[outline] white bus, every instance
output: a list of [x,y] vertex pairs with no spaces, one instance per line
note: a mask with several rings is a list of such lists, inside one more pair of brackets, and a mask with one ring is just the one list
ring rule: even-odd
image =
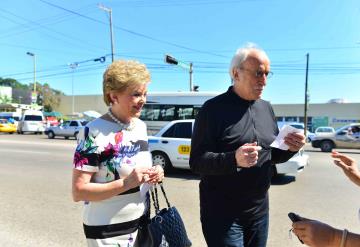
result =
[[221,92],[160,92],[158,93],[148,93],[147,98],[147,102],[143,108],[140,118],[147,124],[148,132],[150,135],[154,134],[162,128],[166,124],[173,120],[190,119],[194,119],[198,112],[204,102],[220,94]]

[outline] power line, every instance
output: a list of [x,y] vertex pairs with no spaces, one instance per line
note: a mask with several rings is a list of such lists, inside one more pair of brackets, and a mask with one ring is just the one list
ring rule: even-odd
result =
[[[205,54],[211,55],[219,57],[227,57],[222,55],[210,52],[200,50],[188,47],[174,43],[155,38],[147,35],[143,34],[127,29],[114,25],[114,28],[118,29],[123,31],[134,35],[140,37],[154,41],[176,47],[195,52]],[[39,0],[44,3],[71,13],[92,21],[106,25],[108,25],[107,23],[100,21],[96,19],[79,13],[72,10],[67,9],[58,5],[53,4],[48,2],[44,0]]]
[[[24,21],[26,21],[46,30],[54,33],[62,37],[70,39],[71,41],[76,40],[80,41],[83,48],[83,44],[86,44],[99,49],[104,50],[104,48],[94,45],[85,40],[78,39],[77,37],[70,36],[61,32],[59,32],[48,27],[35,21],[30,20],[17,15],[7,10],[1,9],[0,7],[0,11],[4,12],[8,14]],[[51,35],[44,33],[48,36],[52,38],[57,40],[59,39],[58,37],[54,37]],[[66,40],[62,40],[65,42],[69,43],[73,45],[75,44],[74,42],[70,42]],[[0,38],[4,38],[10,36],[8,35],[4,35],[0,37]],[[29,29],[26,31],[30,31],[34,29],[29,26]],[[23,24],[23,25],[27,26],[27,24]],[[19,33],[15,33],[15,35],[17,34]]]

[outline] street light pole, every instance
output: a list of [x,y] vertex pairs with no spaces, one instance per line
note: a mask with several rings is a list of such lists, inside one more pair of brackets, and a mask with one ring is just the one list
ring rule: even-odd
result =
[[194,87],[193,89],[193,77],[192,79],[193,75],[193,64],[191,61],[189,67],[190,81],[189,79],[190,87],[190,92],[193,91]]
[[309,58],[309,53],[307,53],[306,56],[307,60],[306,65],[306,69],[305,86],[305,96],[304,113],[304,135],[307,136],[307,125],[308,127],[307,120],[308,102],[308,96],[309,98],[308,89],[308,76]]
[[111,47],[111,52],[112,62],[114,62],[114,39],[113,34],[112,17],[112,9],[110,8],[108,8],[100,4],[99,3],[98,7],[103,10],[109,13],[110,30]]
[[26,54],[33,57],[33,68],[34,66],[33,75],[33,92],[36,93],[36,55],[34,53],[28,52]]
[[69,65],[72,70],[72,115],[74,115],[75,111],[75,103],[74,88],[74,70],[78,67],[78,63],[73,63],[69,64]]

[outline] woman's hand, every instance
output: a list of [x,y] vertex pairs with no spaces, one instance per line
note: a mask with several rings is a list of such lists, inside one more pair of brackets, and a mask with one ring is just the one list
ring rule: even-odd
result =
[[335,151],[333,151],[331,155],[334,160],[334,163],[341,168],[347,177],[352,181],[359,186],[360,186],[360,172],[356,163],[354,159],[350,158],[350,157]]
[[148,181],[146,181],[147,183],[154,184],[158,183],[162,181],[164,177],[164,172],[163,168],[159,165],[155,166],[154,166],[150,168],[149,167],[149,172],[151,172],[150,176],[149,177]]
[[326,224],[319,221],[302,218],[304,220],[293,223],[293,231],[298,237],[300,239],[307,245],[313,247],[327,247],[340,246],[338,234],[342,234],[339,231],[329,225]]
[[147,182],[150,180],[151,176],[153,176],[154,172],[151,169],[142,167],[137,167],[133,169],[133,171],[125,178],[124,179],[124,186],[126,189],[127,190],[140,186],[142,183]]

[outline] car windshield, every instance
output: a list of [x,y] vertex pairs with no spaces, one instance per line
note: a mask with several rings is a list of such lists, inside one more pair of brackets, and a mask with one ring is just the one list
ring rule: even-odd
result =
[[296,124],[291,124],[291,126],[296,128],[299,129],[303,130],[304,128],[304,126]]
[[26,115],[24,119],[24,120],[29,121],[42,121],[42,116],[36,115]]
[[331,128],[320,128],[316,131],[319,132],[333,132],[333,129]]

